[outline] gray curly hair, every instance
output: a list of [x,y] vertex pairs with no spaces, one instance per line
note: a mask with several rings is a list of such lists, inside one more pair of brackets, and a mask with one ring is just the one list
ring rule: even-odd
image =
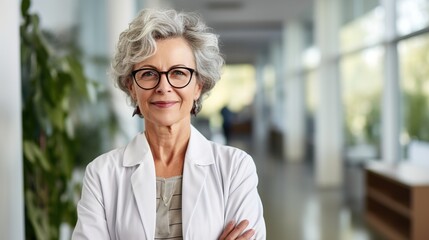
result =
[[111,74],[117,86],[128,95],[132,105],[136,106],[136,100],[132,98],[129,91],[129,87],[132,83],[131,71],[134,65],[145,60],[154,54],[156,50],[156,40],[177,37],[181,37],[185,39],[193,51],[196,63],[197,80],[202,86],[201,96],[196,101],[193,111],[194,115],[201,110],[202,99],[214,86],[221,76],[221,69],[224,63],[224,60],[220,53],[218,43],[218,36],[210,32],[210,30],[196,13],[192,13],[178,12],[174,10],[166,10],[146,9],[141,11],[135,19],[130,23],[128,28],[120,34],[116,50],[111,67]]

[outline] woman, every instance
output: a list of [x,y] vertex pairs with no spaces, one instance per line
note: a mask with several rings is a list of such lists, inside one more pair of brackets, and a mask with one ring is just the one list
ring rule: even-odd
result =
[[241,150],[217,144],[206,139],[191,125],[191,114],[196,115],[200,110],[203,96],[212,89],[219,78],[223,60],[219,53],[217,37],[208,31],[207,26],[194,14],[178,13],[173,10],[143,10],[131,23],[128,29],[121,34],[112,66],[114,77],[118,85],[130,98],[136,109],[135,113],[144,118],[145,131],[137,136],[126,146],[102,155],[88,165],[85,174],[81,199],[78,205],[78,220],[72,239],[265,239],[265,226],[261,201],[257,191],[257,176],[255,166],[250,156]]

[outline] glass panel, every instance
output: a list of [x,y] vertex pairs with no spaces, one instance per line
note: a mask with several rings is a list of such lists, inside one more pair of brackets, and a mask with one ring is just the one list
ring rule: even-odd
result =
[[251,117],[251,113],[250,108],[254,98],[256,90],[255,71],[254,66],[247,64],[240,64],[236,65],[225,65],[221,79],[203,102],[203,106],[201,112],[197,115],[200,117],[210,119],[211,126],[215,128],[220,128],[223,120],[220,113],[223,106],[227,106],[232,111],[238,114],[238,118],[246,119]]
[[404,35],[424,28],[429,26],[429,0],[398,0],[397,5],[397,27],[399,35]]
[[384,15],[382,9],[379,5],[378,1],[369,0],[365,1],[348,0],[343,3],[343,12],[340,14],[343,16],[342,25],[340,32],[340,42],[342,51],[348,51],[365,46],[367,46],[381,41],[384,33],[383,23]]
[[429,34],[427,34],[422,36],[413,38],[400,42],[399,48],[401,80],[402,102],[402,142],[406,148],[404,157],[408,158],[409,156],[408,146],[413,141],[420,141],[429,142],[429,66]]
[[346,146],[348,159],[361,159],[378,158],[380,154],[379,152],[380,146],[381,103],[383,68],[383,57],[384,53],[382,47],[377,47],[368,49],[357,54],[346,56],[340,65],[342,89],[344,109],[346,140]]
[[343,0],[341,1],[342,5],[342,10],[341,14],[342,18],[342,25],[345,25],[354,20],[359,18],[367,13],[371,11],[375,8],[380,5],[380,1],[378,0]]

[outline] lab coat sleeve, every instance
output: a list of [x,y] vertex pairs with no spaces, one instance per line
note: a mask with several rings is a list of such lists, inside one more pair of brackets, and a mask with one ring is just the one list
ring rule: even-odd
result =
[[229,192],[226,207],[226,218],[227,222],[233,220],[238,223],[245,219],[249,220],[249,224],[248,228],[251,228],[255,230],[255,234],[252,239],[266,239],[266,232],[265,223],[263,215],[263,209],[261,200],[257,190],[258,178],[255,165],[252,158],[248,155],[246,153],[242,160],[237,163],[233,168],[230,177],[231,177],[230,181]]
[[78,220],[72,236],[72,240],[100,239],[111,239],[109,233],[106,220],[105,209],[101,187],[101,180],[99,174],[95,171],[96,167],[92,163],[88,165],[85,173],[82,190],[82,195],[77,207],[78,216]]

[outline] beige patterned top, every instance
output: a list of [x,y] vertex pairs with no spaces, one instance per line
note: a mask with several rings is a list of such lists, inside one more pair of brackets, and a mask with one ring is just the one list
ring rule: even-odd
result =
[[183,239],[182,236],[182,176],[174,176],[176,177],[166,178],[157,177],[156,182],[156,224],[155,239],[161,239],[176,240]]

